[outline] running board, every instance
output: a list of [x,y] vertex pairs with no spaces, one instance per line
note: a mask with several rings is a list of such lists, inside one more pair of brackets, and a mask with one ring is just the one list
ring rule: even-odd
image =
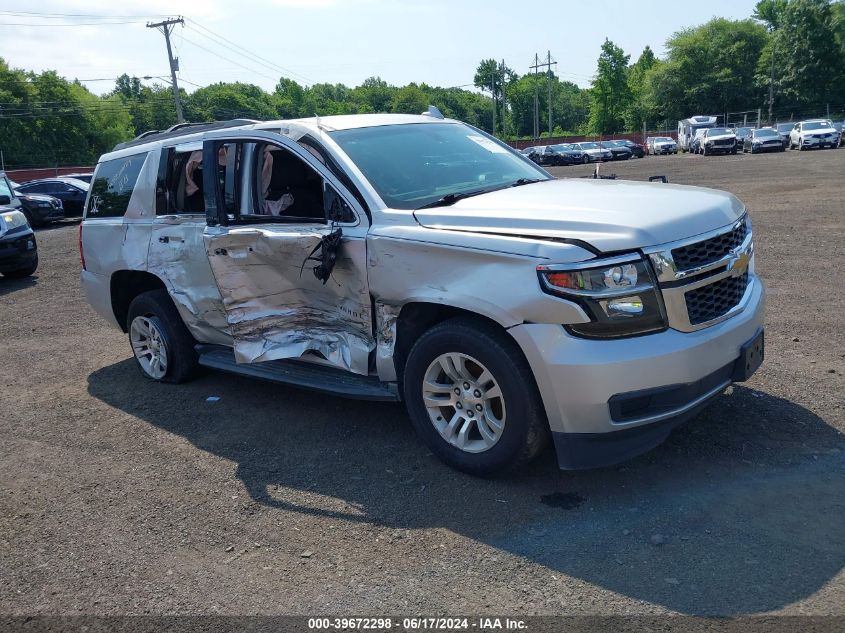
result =
[[400,398],[395,383],[384,383],[374,377],[362,376],[335,368],[294,360],[275,360],[256,363],[236,363],[234,353],[230,348],[210,345],[196,345],[200,365],[213,369],[233,373],[322,393],[358,400],[387,401],[398,402]]

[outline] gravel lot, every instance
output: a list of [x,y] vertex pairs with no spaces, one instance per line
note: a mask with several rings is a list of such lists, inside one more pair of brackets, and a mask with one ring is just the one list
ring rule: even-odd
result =
[[[214,372],[183,386],[150,384],[136,372],[125,336],[107,326],[89,310],[79,286],[76,225],[38,231],[42,266],[31,281],[0,280],[0,435],[0,614],[509,614],[845,614],[845,408],[845,346],[842,265],[845,260],[845,149],[765,155],[655,157],[604,166],[602,170],[637,179],[664,173],[672,182],[723,188],[740,196],[753,212],[759,270],[768,286],[767,361],[749,383],[735,387],[653,452],[618,467],[578,473],[558,472],[551,450],[517,478],[487,481],[466,476],[442,466],[417,440],[401,406],[345,401]],[[590,173],[587,166],[552,170],[565,178]]]

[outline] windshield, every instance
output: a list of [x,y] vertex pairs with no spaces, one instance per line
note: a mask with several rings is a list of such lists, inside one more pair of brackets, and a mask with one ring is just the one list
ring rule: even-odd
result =
[[731,133],[730,131],[724,128],[714,128],[710,129],[708,134],[709,136],[726,135]]
[[598,149],[599,147],[597,143],[590,142],[586,142],[584,143],[580,143],[579,145],[581,149]]
[[775,130],[771,129],[762,129],[754,131],[754,137],[781,137]]
[[777,125],[777,130],[783,132],[785,132],[790,130],[794,127],[794,123],[782,123]]
[[820,122],[809,122],[803,124],[803,130],[812,130],[825,129],[829,127],[828,123]]
[[449,194],[474,193],[493,190],[515,184],[523,179],[544,180],[551,179],[546,173],[517,154],[510,148],[474,129],[462,124],[408,124],[360,128],[334,131],[329,134],[357,166],[390,208],[411,210],[432,203]]
[[653,141],[656,142],[673,142],[675,141],[671,138],[667,137],[658,137]]
[[750,133],[752,129],[745,127],[741,128],[739,128],[735,131],[737,135],[743,134],[741,135],[746,135]]
[[565,144],[556,144],[558,145],[554,145],[550,146],[550,149],[556,152],[570,151],[570,146],[569,146]]

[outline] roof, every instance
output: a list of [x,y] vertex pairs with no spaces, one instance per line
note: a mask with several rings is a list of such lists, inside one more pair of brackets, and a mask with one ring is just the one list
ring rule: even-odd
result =
[[166,130],[161,131],[155,130],[145,132],[132,140],[117,144],[112,151],[115,151],[152,142],[193,134],[200,132],[243,126],[258,123],[258,121],[246,119],[232,119],[234,120],[197,123],[189,123],[177,124]]
[[276,124],[282,125],[292,123],[300,123],[318,126],[324,130],[332,131],[392,125],[417,124],[457,123],[450,119],[441,119],[427,115],[381,113],[379,114],[362,114],[336,115],[321,117],[312,117],[288,120],[282,120],[263,123],[259,126],[263,128]]

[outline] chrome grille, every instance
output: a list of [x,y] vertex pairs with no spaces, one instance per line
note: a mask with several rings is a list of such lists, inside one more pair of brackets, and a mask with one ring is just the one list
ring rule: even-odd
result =
[[676,268],[683,271],[709,264],[717,261],[742,244],[747,234],[746,222],[742,222],[729,232],[689,245],[674,249],[671,252]]
[[724,315],[737,305],[744,295],[748,282],[748,273],[746,272],[737,277],[732,276],[724,278],[716,282],[690,291],[685,294],[685,298],[689,321],[693,325],[698,325],[712,320]]

